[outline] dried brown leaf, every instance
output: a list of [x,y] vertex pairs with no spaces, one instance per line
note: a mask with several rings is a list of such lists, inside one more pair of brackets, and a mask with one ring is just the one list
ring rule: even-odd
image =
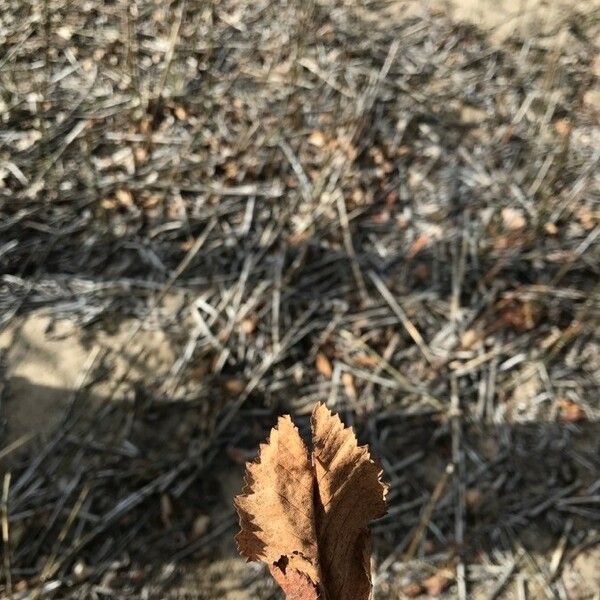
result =
[[421,583],[417,582],[412,582],[404,587],[402,590],[403,595],[409,598],[416,598],[424,593],[424,589]]
[[527,223],[524,214],[522,210],[510,207],[506,207],[501,211],[503,223],[506,228],[511,231],[518,231],[524,228]]
[[572,125],[569,119],[559,119],[554,123],[555,131],[562,137],[568,137],[571,133],[572,129]]
[[412,258],[416,257],[419,253],[427,247],[430,242],[430,236],[426,233],[421,233],[415,240],[411,245],[408,252],[408,258]]
[[542,316],[539,306],[535,303],[528,301],[510,300],[500,302],[500,317],[504,323],[516,331],[521,333],[534,329],[540,320]]
[[132,207],[134,204],[133,194],[129,190],[125,189],[118,189],[115,193],[116,200],[123,206],[128,207]]
[[573,401],[568,399],[560,399],[559,402],[560,413],[559,417],[562,422],[578,422],[586,419],[586,414],[584,409],[580,405]]
[[354,380],[354,376],[349,372],[345,372],[342,376],[342,383],[347,395],[354,400],[357,396],[357,392]]
[[360,447],[351,428],[345,428],[338,416],[333,414],[322,404],[312,412],[312,459],[289,416],[279,418],[277,427],[272,430],[268,444],[261,445],[258,461],[247,464],[246,485],[241,495],[236,498],[241,530],[236,537],[240,552],[250,560],[262,560],[268,564],[273,576],[285,592],[288,599],[305,600],[343,599],[366,600],[371,596],[369,523],[384,514],[386,487],[381,481],[381,470],[371,458],[367,446]]
[[475,329],[467,329],[461,337],[460,341],[461,343],[461,348],[466,350],[470,350],[482,341],[483,333]]
[[284,576],[295,577],[294,571],[306,576],[315,587],[319,581],[318,552],[315,528],[315,509],[313,499],[314,482],[312,469],[306,448],[290,416],[279,418],[277,427],[272,429],[268,444],[261,444],[258,461],[247,464],[244,490],[234,501],[239,515],[241,531],[235,536],[240,552],[251,561],[261,560],[267,563],[272,571],[281,572]]
[[241,323],[241,328],[243,332],[247,335],[251,335],[255,330],[257,325],[257,321],[256,317],[248,317],[243,319]]
[[321,569],[324,587],[327,591],[327,598],[369,598],[371,588],[369,539],[367,529],[368,524],[385,513],[385,501],[386,487],[381,481],[381,471],[371,458],[367,446],[360,447],[351,428],[344,428],[339,416],[333,414],[323,405],[319,405],[313,412],[311,423],[313,434],[313,466],[317,491],[318,544],[321,558]]
[[558,231],[558,227],[552,222],[547,222],[544,226],[544,228],[547,234],[553,236],[557,235]]
[[327,378],[331,378],[333,371],[331,363],[328,357],[323,353],[321,352],[316,355],[315,365],[318,372],[322,375]]
[[318,130],[314,130],[310,135],[308,139],[309,143],[314,146],[318,148],[324,147],[326,143],[326,138],[323,132]]
[[353,359],[356,364],[361,367],[366,368],[374,369],[378,366],[380,362],[379,358],[373,355],[363,354],[357,354]]
[[452,583],[454,579],[454,575],[452,571],[448,569],[442,569],[432,576],[420,583],[428,595],[433,596],[438,596],[444,592]]
[[225,381],[224,386],[227,392],[232,395],[237,395],[241,394],[244,390],[246,386],[246,382],[241,379],[233,378]]

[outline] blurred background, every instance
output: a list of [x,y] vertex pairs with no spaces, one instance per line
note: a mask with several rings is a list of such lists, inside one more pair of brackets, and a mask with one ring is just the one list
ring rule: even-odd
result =
[[600,585],[600,357],[599,314],[600,226],[600,3],[596,0],[255,0],[124,1],[4,0],[0,4],[0,460],[3,598],[194,598],[235,600],[281,598],[263,567],[238,558],[233,539],[237,524],[231,500],[241,490],[243,469],[281,413],[291,413],[304,431],[314,402],[327,402],[380,458],[391,489],[388,515],[373,525],[375,598],[599,599]]

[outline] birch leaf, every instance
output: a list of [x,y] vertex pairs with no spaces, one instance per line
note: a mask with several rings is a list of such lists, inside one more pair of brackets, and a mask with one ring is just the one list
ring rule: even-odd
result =
[[281,586],[281,578],[276,575],[280,570],[284,575],[290,571],[301,573],[314,587],[318,582],[318,551],[316,538],[313,496],[314,485],[312,472],[306,448],[290,416],[279,418],[277,427],[272,429],[269,442],[261,445],[258,460],[247,464],[245,486],[241,495],[236,498],[236,507],[239,515],[241,530],[236,537],[240,552],[251,561],[261,560],[267,563]]
[[315,474],[317,493],[317,528],[322,577],[328,599],[369,599],[371,590],[369,538],[367,528],[368,524],[385,513],[385,487],[381,481],[381,471],[371,458],[367,446],[360,447],[351,428],[344,428],[339,416],[333,414],[322,404],[313,411],[312,419],[313,445],[313,466]]
[[288,600],[369,600],[371,594],[369,522],[384,515],[386,487],[381,481],[381,471],[371,458],[367,446],[360,447],[351,428],[345,428],[338,416],[333,414],[323,405],[318,405],[313,412],[311,421],[313,450],[310,457],[297,430],[288,416],[279,419],[277,427],[271,431],[269,443],[261,445],[258,460],[247,465],[245,488],[236,500],[241,530],[236,537],[241,554],[250,560],[260,560],[267,563],[273,576],[285,592]]

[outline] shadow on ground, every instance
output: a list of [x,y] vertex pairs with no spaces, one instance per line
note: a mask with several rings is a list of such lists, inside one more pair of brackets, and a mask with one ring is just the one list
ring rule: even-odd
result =
[[[133,402],[108,403],[83,393],[73,402],[60,424],[44,439],[21,440],[22,446],[2,452],[3,471],[11,475],[9,500],[10,550],[3,548],[10,561],[13,588],[23,590],[44,580],[48,594],[56,584],[58,597],[65,586],[109,586],[133,595],[158,586],[164,595],[193,585],[195,596],[210,598],[217,580],[234,594],[236,584],[255,597],[267,598],[273,591],[261,570],[235,560],[233,497],[240,489],[244,461],[252,457],[277,416],[248,402],[219,438],[212,437],[218,415],[206,413],[208,397],[186,402],[156,402],[140,392]],[[582,541],[599,526],[598,491],[600,472],[600,423],[582,421],[576,424],[532,423],[496,426],[480,423],[463,423],[460,443],[462,464],[444,487],[417,554],[424,558],[444,555],[451,562],[461,556],[471,565],[485,553],[491,557],[518,547],[542,554],[554,551],[557,539],[566,534],[572,545]],[[390,487],[389,514],[374,525],[378,563],[389,567],[402,559],[425,507],[452,461],[452,426],[441,413],[412,416],[388,414],[354,417],[359,437],[381,459]],[[456,494],[462,490],[465,505],[463,546],[455,538]],[[217,570],[237,570],[235,581],[220,578]],[[45,397],[49,391],[32,386],[28,393]],[[307,416],[295,417],[306,434]]]

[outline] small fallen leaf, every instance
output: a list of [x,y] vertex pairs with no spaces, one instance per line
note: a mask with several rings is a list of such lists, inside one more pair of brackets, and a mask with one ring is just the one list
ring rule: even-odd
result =
[[246,382],[241,379],[232,378],[225,381],[224,386],[227,392],[232,395],[237,395],[241,394],[244,390],[246,386]]
[[135,160],[136,160],[138,164],[142,164],[146,162],[148,158],[148,152],[145,147],[139,146],[135,148],[134,153]]
[[117,203],[115,199],[111,198],[105,198],[100,201],[100,206],[105,210],[113,210],[117,208]]
[[500,303],[500,316],[506,325],[510,326],[516,331],[522,333],[534,329],[540,320],[541,316],[541,312],[539,306],[528,300],[508,300]]
[[577,218],[585,230],[589,230],[593,229],[596,225],[597,220],[589,206],[581,206],[576,213]]
[[399,198],[398,192],[394,190],[392,190],[386,194],[385,201],[386,205],[391,206],[395,205],[398,202]]
[[239,167],[236,161],[231,160],[224,164],[224,169],[225,173],[228,178],[233,180],[236,179],[239,173]]
[[241,323],[241,328],[243,332],[247,335],[251,335],[255,331],[257,324],[256,318],[252,317],[248,317],[243,319]]
[[352,374],[348,372],[344,372],[341,378],[346,393],[350,398],[354,399],[357,397],[357,393],[354,381],[354,378]]
[[482,341],[482,333],[474,329],[469,329],[463,333],[460,339],[461,344],[461,348],[465,350],[469,350],[473,348],[477,344]]
[[143,207],[147,210],[151,210],[156,207],[161,203],[162,199],[161,195],[152,194],[144,198],[143,203]]
[[372,215],[370,220],[374,224],[384,224],[390,221],[391,217],[391,214],[389,210],[383,210],[376,212]]
[[293,233],[288,237],[288,242],[292,247],[301,245],[310,239],[310,232],[307,230]]
[[568,399],[560,399],[558,403],[560,411],[559,417],[562,422],[578,422],[586,419],[586,414],[584,409],[580,405],[573,401]]
[[558,233],[558,229],[556,225],[555,224],[551,222],[547,222],[544,227],[545,230],[547,234],[553,236],[557,234]]
[[429,236],[425,233],[421,233],[415,240],[410,247],[407,257],[409,258],[413,258],[419,254],[422,250],[426,248],[430,241]]
[[352,429],[344,427],[339,417],[333,414],[322,404],[313,410],[311,421],[313,450],[310,454],[289,416],[279,418],[277,427],[272,429],[268,443],[261,445],[258,461],[247,464],[244,490],[234,501],[240,520],[240,532],[235,536],[240,553],[249,560],[265,562],[289,600],[369,600],[371,594],[369,522],[384,515],[387,487],[381,481],[382,471],[371,458],[367,447],[359,446]]
[[134,202],[132,193],[126,189],[119,189],[115,192],[115,196],[117,200],[122,206],[129,207],[133,206]]
[[597,54],[592,62],[592,72],[596,77],[600,78],[600,54]]
[[501,215],[504,225],[508,230],[513,231],[517,231],[523,229],[526,225],[526,220],[522,210],[510,207],[506,207],[502,209]]
[[468,125],[478,125],[484,122],[488,118],[487,111],[483,109],[467,105],[464,105],[461,110],[461,121]]
[[401,589],[403,595],[409,598],[415,598],[423,594],[425,590],[424,589],[421,583],[417,582],[412,582]]
[[189,252],[193,247],[195,242],[193,239],[189,239],[179,243],[179,245],[180,249],[186,252]]
[[331,378],[333,371],[331,363],[327,356],[323,353],[319,352],[316,357],[315,365],[318,372],[325,377],[329,379]]
[[540,392],[542,387],[542,382],[536,370],[532,370],[525,368],[519,371],[519,375],[512,392],[511,397],[513,404],[517,406],[525,406],[534,401]]
[[452,583],[454,579],[454,575],[450,569],[442,569],[437,573],[420,583],[426,592],[431,596],[438,596],[444,592]]
[[380,361],[376,356],[367,354],[356,354],[353,359],[356,364],[364,368],[370,368],[372,369],[378,366]]
[[326,139],[324,133],[318,130],[314,130],[310,135],[308,139],[309,143],[314,146],[320,148],[324,147],[326,143]]
[[572,127],[571,122],[567,119],[559,119],[554,123],[555,131],[562,137],[568,137],[572,131]]
[[175,117],[179,120],[182,121],[186,121],[188,116],[185,107],[181,106],[182,105],[177,105],[174,110]]

